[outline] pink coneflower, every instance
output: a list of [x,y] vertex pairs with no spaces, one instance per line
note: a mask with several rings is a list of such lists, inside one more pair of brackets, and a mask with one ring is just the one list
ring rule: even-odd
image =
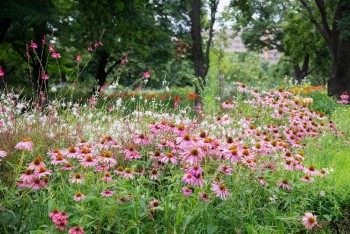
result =
[[126,179],[133,179],[134,177],[132,173],[132,169],[130,168],[126,168],[122,175],[124,175],[122,176]]
[[301,181],[305,182],[314,183],[314,179],[309,176],[310,175],[305,175],[304,177],[300,179]]
[[304,169],[304,172],[309,175],[312,176],[316,176],[320,173],[315,169],[316,168],[312,165],[310,166],[309,167]]
[[113,156],[111,152],[107,151],[103,151],[100,155],[99,157],[98,155],[98,160],[103,163],[107,164],[111,166],[113,166],[117,164],[116,160]]
[[188,173],[189,173],[195,176],[199,176],[203,174],[203,171],[201,166],[199,165],[195,165],[193,166],[192,166],[189,168]]
[[287,159],[285,162],[284,167],[285,169],[291,171],[295,169],[294,161],[291,157],[291,159]]
[[64,154],[58,149],[56,148],[52,150],[48,152],[47,151],[47,155],[53,158],[54,158],[59,154]]
[[329,173],[328,169],[324,168],[323,168],[319,171],[319,175],[322,177],[326,177]]
[[72,166],[68,161],[65,166],[61,168],[58,169],[61,170],[67,171],[72,170],[78,167],[74,166]]
[[178,148],[183,149],[187,149],[191,148],[196,147],[197,143],[192,139],[190,135],[186,133],[186,134],[183,135],[183,136],[176,138],[175,142],[178,147]]
[[33,190],[37,190],[41,189],[44,185],[44,181],[40,180],[39,178],[35,178],[28,186],[29,187],[33,189]]
[[308,229],[312,229],[317,223],[317,216],[316,216],[309,212],[307,212],[302,219],[303,225]]
[[196,179],[195,176],[189,173],[185,174],[182,178],[182,181],[186,183],[186,184],[190,184],[190,185],[194,183]]
[[132,159],[141,159],[141,157],[138,152],[138,150],[137,152],[133,146],[130,146],[129,148],[121,152],[125,153],[125,159],[129,160]]
[[204,180],[201,174],[199,175],[193,176],[195,177],[195,181],[193,183],[194,186],[203,187],[204,185]]
[[98,164],[97,160],[92,157],[91,155],[87,155],[84,159],[80,161],[80,164],[84,166],[85,167],[90,167],[97,166]]
[[167,155],[164,156],[164,157],[159,160],[164,163],[168,163],[169,161],[173,164],[177,164],[178,162],[178,161],[177,157],[174,156],[172,152],[168,152]]
[[142,134],[137,134],[135,138],[134,137],[134,141],[136,144],[143,145],[149,145],[151,143],[147,136],[146,135],[141,133]]
[[26,138],[24,139],[15,146],[16,149],[21,150],[33,151],[33,145],[31,141],[30,142],[30,138]]
[[59,220],[54,221],[56,228],[62,231],[65,231],[67,227],[68,223],[68,220],[64,219],[57,219]]
[[65,156],[68,158],[77,158],[79,154],[78,153],[76,148],[72,146],[68,148],[65,152]]
[[289,184],[287,179],[283,179],[285,180],[282,180],[282,182],[280,182],[276,185],[279,187],[286,188],[284,189],[291,190],[292,188],[290,184]]
[[210,198],[209,197],[206,193],[200,192],[198,194],[201,200],[208,202],[210,202]]
[[47,170],[45,167],[41,166],[37,172],[35,174],[36,177],[39,178],[43,177],[47,175],[51,175],[52,170]]
[[100,193],[101,195],[105,197],[109,197],[113,196],[114,192],[107,189],[107,190],[104,191]]
[[218,169],[219,171],[224,173],[224,174],[228,176],[232,175],[232,168],[230,166],[224,165],[220,165]]
[[84,178],[81,174],[77,173],[76,173],[72,175],[69,180],[70,183],[82,183],[84,182]]
[[199,164],[201,161],[204,155],[203,156],[203,151],[197,148],[192,148],[191,150],[187,150],[187,151],[181,154],[181,156],[183,160],[185,163],[194,164]]
[[212,184],[212,186],[211,190],[215,193],[216,197],[220,197],[221,199],[225,200],[231,195],[228,190],[226,186],[224,185],[226,184]]
[[60,215],[60,211],[57,209],[55,209],[51,212],[50,212],[48,216],[51,218],[55,218]]
[[157,207],[161,204],[160,203],[157,199],[152,199],[154,200],[150,201],[149,206],[150,208]]
[[94,171],[97,172],[102,171],[106,172],[109,171],[110,167],[110,165],[102,164],[97,166],[96,167]]
[[36,178],[32,171],[33,170],[28,170],[28,169],[24,172],[26,173],[21,174],[20,178],[24,183],[29,184]]
[[105,172],[104,176],[100,179],[102,180],[100,181],[111,182],[113,181],[111,177],[111,174],[109,172]]
[[118,166],[116,170],[114,170],[114,173],[117,175],[123,174],[124,172],[124,168],[122,166]]
[[231,102],[228,100],[226,100],[226,101],[222,103],[222,107],[227,109],[231,109],[236,106],[236,104]]
[[261,184],[265,186],[269,184],[265,181],[265,180],[263,176],[259,176],[258,179],[258,180]]
[[29,165],[27,169],[30,170],[38,171],[40,167],[45,167],[45,165],[42,161],[42,157],[41,156],[37,156],[34,161],[32,161]]
[[66,164],[68,161],[65,159],[64,159],[62,154],[57,154],[57,155],[51,162],[52,165],[62,164]]
[[150,177],[152,180],[156,180],[158,177],[160,173],[158,172],[160,171],[154,168],[150,171]]
[[84,199],[85,197],[85,195],[79,192],[76,192],[75,196],[73,197],[74,201],[80,201]]
[[83,228],[79,226],[76,226],[69,229],[69,234],[84,234]]
[[192,194],[192,190],[187,187],[183,187],[182,189],[184,197],[185,196],[190,196]]

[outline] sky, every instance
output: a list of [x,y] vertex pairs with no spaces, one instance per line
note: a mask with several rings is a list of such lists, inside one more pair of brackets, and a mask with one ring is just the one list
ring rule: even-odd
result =
[[218,12],[222,13],[221,12],[223,11],[224,7],[229,5],[230,1],[231,0],[220,0],[219,3],[218,8]]
[[[220,0],[219,2],[218,9],[218,13],[220,13],[216,15],[218,18],[219,14],[221,14],[222,11],[223,13],[224,8],[229,5],[230,1],[231,0]],[[218,29],[219,27],[218,23],[216,22],[214,25],[214,29]]]

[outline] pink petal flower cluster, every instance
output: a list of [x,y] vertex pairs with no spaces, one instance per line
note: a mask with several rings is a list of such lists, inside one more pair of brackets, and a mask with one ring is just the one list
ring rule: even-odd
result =
[[65,231],[67,227],[68,223],[68,219],[69,215],[63,211],[64,212],[61,212],[56,209],[53,210],[53,211],[49,213],[49,217],[51,218],[53,223],[55,224],[56,228],[62,231]]

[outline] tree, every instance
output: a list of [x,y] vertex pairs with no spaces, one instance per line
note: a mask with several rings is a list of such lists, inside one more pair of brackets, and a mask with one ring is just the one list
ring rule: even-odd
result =
[[[320,42],[322,41],[317,32],[310,30],[311,24],[302,19],[304,11],[299,5],[292,1],[288,1],[278,0],[274,1],[264,0],[252,0],[248,1],[236,0],[231,2],[231,10],[227,17],[235,19],[234,30],[237,32],[242,31],[241,35],[243,42],[249,50],[260,53],[265,50],[270,50],[275,49],[285,54],[294,65],[294,75],[299,83],[308,75],[313,71],[317,70],[321,67],[326,67],[327,59],[320,64],[312,63],[324,50]],[[310,64],[313,64],[314,68],[310,68]]]
[[326,3],[322,0],[315,0],[313,5],[312,1],[300,0],[300,3],[304,6],[307,11],[311,21],[315,26],[326,42],[331,52],[332,58],[332,67],[330,77],[328,81],[328,95],[338,97],[344,92],[350,93],[350,15],[350,0],[345,0],[331,1]]
[[[210,63],[209,56],[210,48],[213,36],[213,28],[216,18],[217,7],[220,0],[209,0],[210,15],[208,31],[208,38],[205,44],[206,44],[205,51],[203,51],[202,37],[201,33],[203,28],[201,22],[201,12],[202,6],[200,0],[191,0],[191,9],[190,13],[191,25],[192,49],[192,53],[194,65],[195,76],[201,80],[200,84],[201,83],[205,85],[205,78],[208,72],[209,67]],[[195,100],[195,106],[202,102],[201,101],[199,95]],[[195,89],[196,94],[200,93],[197,85]]]

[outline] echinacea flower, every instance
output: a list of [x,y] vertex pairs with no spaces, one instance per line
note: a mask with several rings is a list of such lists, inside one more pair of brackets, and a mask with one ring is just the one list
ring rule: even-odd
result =
[[209,197],[206,193],[200,192],[198,194],[201,200],[208,202],[210,202],[210,198]]
[[312,229],[317,223],[317,216],[316,216],[309,212],[305,213],[305,214],[302,219],[303,225],[308,229]]
[[84,234],[83,228],[79,226],[76,226],[69,229],[69,234]]
[[189,173],[185,174],[184,175],[182,178],[182,181],[186,183],[186,184],[190,184],[190,185],[194,183],[196,179],[195,180],[195,176]]
[[216,197],[220,197],[221,199],[225,200],[231,195],[228,190],[225,184],[212,184],[212,186],[211,190],[215,193]]
[[204,156],[202,151],[200,149],[196,148],[191,148],[193,149],[188,150],[181,154],[181,156],[184,162],[187,163],[192,164],[190,165],[195,165],[200,163],[203,157]]
[[150,177],[152,180],[156,180],[157,179],[159,175],[159,171],[155,168],[153,168],[150,172]]
[[33,145],[30,139],[31,138],[26,138],[24,139],[15,146],[16,149],[21,150],[33,151]]
[[314,181],[315,180],[308,175],[305,175],[304,177],[300,179],[301,181],[306,182],[313,183]]
[[290,184],[289,184],[287,179],[283,179],[285,180],[282,180],[282,182],[280,182],[276,185],[279,187],[286,188],[284,189],[291,190],[292,188]]
[[40,180],[39,178],[35,178],[28,186],[29,187],[33,189],[33,190],[37,190],[41,189],[44,185],[44,181]]
[[192,190],[187,187],[183,187],[182,189],[184,197],[185,196],[190,196],[192,194]]
[[26,173],[21,174],[20,178],[24,183],[29,184],[36,178],[35,175],[34,175],[32,170],[28,170],[28,169],[24,172]]
[[84,182],[84,178],[81,174],[77,173],[76,173],[72,175],[69,180],[70,183],[82,183]]
[[304,169],[305,173],[311,176],[315,176],[319,174],[319,173],[312,164],[311,166],[308,166],[310,167]]
[[104,191],[100,193],[101,195],[105,197],[109,197],[113,196],[114,192],[107,189],[107,190]]
[[59,210],[55,208],[52,212],[50,212],[48,216],[51,218],[53,218],[59,215],[60,215],[60,214]]
[[45,167],[41,166],[37,172],[35,174],[36,178],[40,178],[47,175],[51,175],[52,170],[47,170]]
[[178,160],[177,157],[174,156],[172,152],[168,152],[164,157],[159,160],[164,163],[168,163],[169,161],[173,164],[177,164]]
[[132,169],[130,168],[126,168],[122,175],[124,175],[122,176],[126,179],[133,179],[134,177],[132,173]]
[[92,157],[91,155],[87,155],[85,158],[80,161],[80,164],[84,166],[85,167],[90,167],[97,166],[98,164],[97,160]]
[[85,195],[79,192],[76,192],[75,196],[73,197],[74,201],[80,201],[84,199],[85,197]]
[[34,161],[32,161],[29,165],[27,169],[30,170],[38,171],[40,167],[45,167],[45,165],[42,160],[42,157],[41,156],[37,156]]
[[110,182],[112,182],[113,181],[111,177],[111,174],[109,172],[105,172],[105,174],[101,179],[101,181]]

